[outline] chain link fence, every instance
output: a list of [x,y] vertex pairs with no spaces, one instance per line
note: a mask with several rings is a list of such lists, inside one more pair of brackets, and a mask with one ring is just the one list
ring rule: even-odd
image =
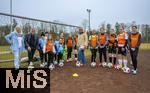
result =
[[[42,32],[46,32],[46,31],[51,33],[54,39],[59,33],[64,32],[65,38],[69,33],[74,34],[75,34],[77,29],[81,27],[77,26],[65,24],[61,22],[55,20],[54,22],[47,21],[31,18],[24,17],[22,16],[12,15],[4,13],[0,13],[0,62],[9,61],[13,59],[13,54],[12,54],[10,49],[10,45],[6,42],[5,37],[8,34],[14,29],[16,25],[20,25],[24,34],[25,34],[29,33],[31,28],[33,28],[37,29],[39,35]],[[141,43],[140,49],[150,49],[150,25],[146,24],[141,24],[143,25],[138,25],[138,29],[139,29],[142,35],[142,45]],[[27,53],[23,53],[23,55],[21,56],[26,57],[27,55]],[[129,27],[128,28],[129,30]]]
[[[50,32],[52,34],[53,38],[54,38],[62,32],[63,32],[66,37],[69,33],[74,34],[77,29],[81,27],[77,26],[65,24],[61,22],[56,21],[54,22],[47,21],[31,18],[24,17],[15,15],[12,15],[4,13],[0,13],[0,62],[13,61],[12,58],[13,60],[13,54],[11,53],[10,46],[6,41],[5,38],[6,35],[10,33],[10,32],[14,30],[15,26],[18,25],[22,28],[22,32],[25,34],[29,33],[31,28],[35,28],[38,32],[39,35],[42,32]],[[22,57],[26,57],[27,55],[27,53],[24,53],[23,52]]]
[[[145,49],[149,49],[150,51],[150,24],[138,24],[134,23],[135,24],[137,25],[138,30],[141,34],[142,38],[141,36],[141,43],[142,41],[140,48],[141,50]],[[119,26],[122,25],[125,27],[125,31],[129,34],[130,34],[131,28],[131,26],[134,24],[132,23],[120,23],[119,25],[118,21],[115,26],[116,32],[118,35],[119,31]]]
[[148,25],[149,24],[144,24],[140,26],[140,28],[142,35],[142,43],[140,48],[143,49],[150,49],[150,24]]

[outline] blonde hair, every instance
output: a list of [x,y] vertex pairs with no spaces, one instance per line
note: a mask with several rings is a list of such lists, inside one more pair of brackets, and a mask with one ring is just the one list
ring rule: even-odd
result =
[[14,32],[19,33],[15,30],[18,28],[20,28],[21,31],[20,34],[24,34],[23,33],[21,26],[17,25],[14,29]]

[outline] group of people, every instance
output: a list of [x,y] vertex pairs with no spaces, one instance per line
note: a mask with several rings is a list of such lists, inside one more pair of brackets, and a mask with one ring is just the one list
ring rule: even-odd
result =
[[[95,31],[93,31],[89,38],[89,42],[91,51],[91,66],[95,66],[96,64],[96,58],[97,50],[99,53],[99,66],[103,66],[104,67],[108,66],[109,68],[113,67],[114,68],[123,70],[124,73],[129,73],[130,71],[130,69],[128,63],[127,55],[129,54],[128,51],[130,51],[132,66],[133,66],[132,71],[133,74],[137,74],[137,59],[138,51],[140,46],[141,40],[141,35],[138,30],[136,25],[132,25],[131,29],[132,29],[130,33],[129,34],[125,32],[124,26],[120,26],[119,29],[119,34],[117,35],[114,29],[111,29],[109,35],[106,33],[104,28],[100,28],[100,32],[99,34],[95,34]],[[104,61],[102,61],[102,54],[104,58]],[[110,61],[107,61],[107,52],[108,54],[108,60]]]
[[[36,50],[38,50],[39,51],[40,61],[41,62],[40,67],[47,67],[53,70],[56,66],[57,65],[61,67],[64,65],[64,62],[68,62],[72,61],[72,51],[74,56],[74,61],[76,62],[76,66],[82,66],[86,64],[85,49],[86,51],[87,46],[89,46],[91,53],[91,66],[94,67],[99,63],[98,66],[100,66],[107,67],[105,66],[112,67],[118,69],[122,69],[123,72],[128,73],[129,73],[130,68],[128,66],[128,58],[127,60],[128,51],[130,51],[131,59],[133,67],[132,70],[133,74],[137,74],[137,57],[139,48],[141,41],[141,34],[139,33],[136,25],[133,25],[130,34],[127,34],[124,28],[124,26],[120,26],[119,29],[119,33],[117,36],[115,29],[112,28],[109,34],[107,33],[105,28],[101,27],[99,33],[95,33],[97,32],[96,30],[92,30],[89,36],[88,36],[86,32],[83,28],[79,28],[78,32],[74,35],[70,34],[66,37],[65,38],[64,33],[61,33],[54,39],[52,34],[48,32],[42,32],[40,36],[37,35],[37,30],[33,28],[31,29],[30,33],[29,33],[25,35],[23,34],[21,28],[18,26],[15,27],[15,31],[14,31],[9,34],[5,36],[7,42],[11,44],[11,48],[13,52],[14,56],[14,64],[16,69],[20,69],[20,65],[21,53],[26,49],[28,53],[28,68],[30,69],[34,68],[33,62],[33,58]],[[99,62],[96,62],[97,52],[98,50],[99,56]],[[65,58],[65,50],[67,50],[67,58]],[[107,60],[107,53],[108,55],[108,59],[110,60]],[[103,55],[104,59],[101,59]]]

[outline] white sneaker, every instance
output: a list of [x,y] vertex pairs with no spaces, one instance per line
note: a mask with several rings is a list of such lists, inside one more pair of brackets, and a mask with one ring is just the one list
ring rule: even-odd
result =
[[60,61],[59,66],[59,67],[63,67],[64,65],[64,63]]
[[72,61],[72,58],[70,58],[69,61]]
[[137,70],[133,70],[133,75],[136,75],[137,74]]
[[43,67],[45,66],[43,62],[41,65],[40,63],[40,67],[44,68]]
[[33,66],[33,62],[30,62],[30,66]]
[[78,60],[76,63],[77,68],[78,67],[80,67],[80,62]]
[[54,61],[54,65],[57,65],[59,63],[56,61]]
[[30,65],[29,64],[28,69],[33,69],[35,67]]
[[77,58],[75,58],[75,61],[77,61]]
[[80,66],[83,66],[82,62],[81,64],[80,62]]
[[49,67],[50,70],[53,70],[55,67],[52,63]]
[[44,66],[47,66],[48,63],[46,62],[45,61]]
[[107,63],[106,62],[102,62],[102,66],[105,67],[107,66]]
[[134,69],[133,74],[136,75],[137,73],[136,69],[135,71]]

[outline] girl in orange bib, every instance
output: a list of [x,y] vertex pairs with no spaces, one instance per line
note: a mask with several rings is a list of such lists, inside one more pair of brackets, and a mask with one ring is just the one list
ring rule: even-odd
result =
[[73,45],[73,39],[71,35],[71,33],[66,41],[67,49],[67,62],[72,61],[71,58]]
[[[107,49],[108,38],[104,28],[100,28],[100,34],[98,36],[98,48],[99,54],[100,64],[98,65],[107,64],[107,53],[106,55],[107,51],[106,53]],[[104,57],[104,61],[102,64],[102,54]]]
[[127,67],[127,62],[128,64],[127,59],[128,49],[127,48],[128,40],[128,36],[126,32],[124,30],[124,26],[121,25],[119,28],[120,32],[118,36],[117,35],[117,39],[118,45],[117,43],[118,49],[118,62],[119,64],[117,66],[118,69],[122,69],[124,73],[129,73],[125,70],[130,68]]
[[94,29],[91,33],[91,35],[89,37],[89,41],[91,53],[91,63],[94,62],[96,62],[96,58],[97,48],[98,42],[97,44],[98,38],[96,34],[96,31]]
[[[48,66],[51,70],[54,69],[54,62],[53,62],[55,50],[54,45],[51,34],[50,35],[47,31],[46,35],[47,33],[47,39],[45,49],[45,60],[47,63],[47,68]],[[48,56],[48,57],[47,58],[47,56]]]
[[[115,69],[117,67],[116,62],[116,51],[117,45],[116,34],[114,29],[111,29],[110,36],[109,34],[108,41],[108,52],[109,60],[109,64],[111,64]],[[112,63],[112,61],[113,61],[113,62]]]
[[134,75],[137,74],[137,60],[138,52],[141,41],[141,34],[138,32],[137,27],[138,26],[132,26],[132,30],[129,36],[129,45],[131,58],[133,66],[132,72]]

